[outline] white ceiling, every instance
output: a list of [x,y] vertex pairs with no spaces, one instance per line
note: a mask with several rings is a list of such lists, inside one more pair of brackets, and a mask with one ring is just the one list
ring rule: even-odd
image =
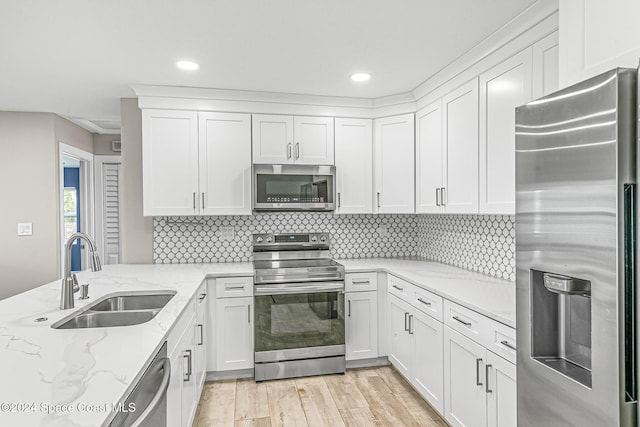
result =
[[[410,91],[531,5],[535,0],[110,0],[14,0],[0,2],[0,110],[53,112],[67,117],[104,122],[120,121],[119,98],[133,96],[129,84],[184,86],[372,98]],[[193,72],[178,71],[174,61],[187,58],[201,64],[200,70]],[[368,83],[354,84],[348,76],[355,71],[369,71],[373,77]]]

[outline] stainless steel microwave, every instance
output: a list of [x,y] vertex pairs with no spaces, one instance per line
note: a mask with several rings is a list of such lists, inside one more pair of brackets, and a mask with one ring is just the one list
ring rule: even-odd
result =
[[253,165],[253,211],[335,211],[335,166],[289,165]]

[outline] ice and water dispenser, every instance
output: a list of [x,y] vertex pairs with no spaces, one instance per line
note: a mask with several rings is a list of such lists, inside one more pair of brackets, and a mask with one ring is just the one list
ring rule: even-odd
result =
[[532,348],[532,358],[588,387],[591,387],[592,335],[591,306],[591,282],[580,278],[536,270],[531,270]]

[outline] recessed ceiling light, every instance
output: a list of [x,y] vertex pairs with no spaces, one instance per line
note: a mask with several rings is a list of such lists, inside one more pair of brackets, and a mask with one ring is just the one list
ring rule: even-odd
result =
[[371,75],[367,73],[355,73],[351,75],[351,80],[357,82],[361,82],[368,81],[371,77]]
[[191,61],[177,61],[176,64],[177,67],[183,70],[186,70],[191,71],[196,70],[199,68],[199,64],[196,63]]

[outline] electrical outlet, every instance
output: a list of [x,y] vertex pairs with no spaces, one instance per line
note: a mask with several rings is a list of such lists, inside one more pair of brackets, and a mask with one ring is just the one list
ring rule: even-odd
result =
[[388,234],[388,230],[386,225],[380,225],[377,230],[378,234],[382,237],[386,237]]
[[31,236],[33,233],[33,224],[31,223],[18,223],[18,236]]
[[235,227],[233,226],[224,226],[220,227],[220,238],[227,239],[233,239],[235,236]]

